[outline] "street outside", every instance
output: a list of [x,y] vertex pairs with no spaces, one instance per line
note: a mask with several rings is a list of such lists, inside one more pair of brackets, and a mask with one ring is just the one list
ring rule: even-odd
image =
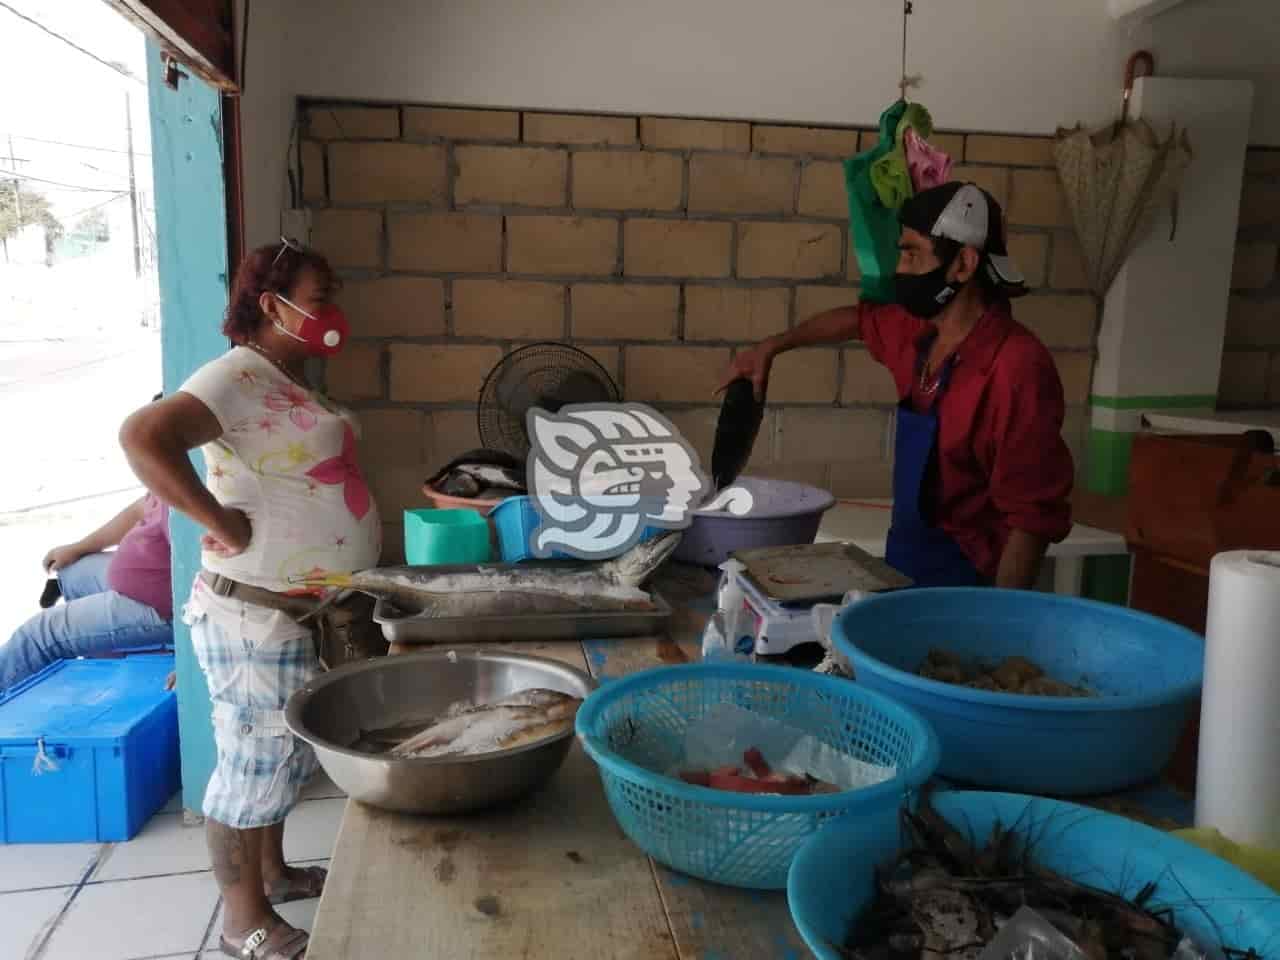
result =
[[[156,326],[142,328],[136,313],[100,300],[96,317],[76,323],[50,309],[47,327],[14,316],[14,311],[0,311],[0,397],[5,423],[6,470],[0,471],[0,590],[0,643],[6,642],[13,629],[39,609],[37,603],[45,580],[40,561],[49,548],[83,538],[142,493],[118,443],[118,429],[126,416],[162,389],[160,334]],[[87,302],[93,293],[81,290]],[[0,286],[8,275],[0,271]]]
[[98,0],[23,0],[0,11],[0,82],[10,94],[0,99],[0,404],[4,458],[0,483],[0,643],[7,642],[14,627],[36,613],[45,578],[40,562],[49,548],[85,537],[142,493],[118,445],[121,421],[162,389],[156,233],[145,39],[135,25]]

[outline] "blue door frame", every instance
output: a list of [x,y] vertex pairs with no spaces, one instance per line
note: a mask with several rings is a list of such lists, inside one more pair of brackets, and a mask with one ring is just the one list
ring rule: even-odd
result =
[[[151,127],[162,329],[163,384],[166,394],[176,391],[191,373],[229,347],[219,328],[228,300],[229,280],[220,93],[196,77],[183,74],[176,90],[166,86],[160,48],[148,39],[147,73]],[[186,517],[171,513],[172,577],[175,605],[174,631],[184,808],[200,812],[205,788],[214,767],[215,755],[208,688],[192,649],[190,632],[180,617],[199,566],[199,528]],[[192,462],[203,480],[203,458],[193,451]]]

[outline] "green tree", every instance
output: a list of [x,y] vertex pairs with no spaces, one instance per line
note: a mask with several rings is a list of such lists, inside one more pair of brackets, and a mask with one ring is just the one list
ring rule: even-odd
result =
[[60,239],[64,232],[64,227],[52,213],[47,198],[12,179],[0,180],[0,241],[5,243],[21,229],[29,225],[38,224],[46,228],[49,240]]
[[109,225],[105,209],[97,207],[78,219],[74,228],[74,234],[81,237],[90,242],[102,241],[109,238]]

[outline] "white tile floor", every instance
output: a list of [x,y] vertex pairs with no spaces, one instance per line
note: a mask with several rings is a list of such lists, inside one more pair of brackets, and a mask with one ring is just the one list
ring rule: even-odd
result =
[[[220,899],[209,865],[202,826],[185,826],[177,796],[127,843],[0,845],[0,958],[20,960],[211,960],[222,956],[217,948],[220,925]],[[328,864],[345,804],[342,792],[321,772],[304,792],[303,799],[286,823],[285,850],[288,862]],[[292,924],[310,930],[318,899],[278,906],[279,913]]]

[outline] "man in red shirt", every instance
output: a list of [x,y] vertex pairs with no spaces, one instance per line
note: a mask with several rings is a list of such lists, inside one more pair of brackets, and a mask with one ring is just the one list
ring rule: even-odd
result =
[[896,417],[892,520],[885,560],[923,587],[988,585],[1031,590],[1048,544],[1062,540],[1070,532],[1074,464],[1062,436],[1065,396],[1052,356],[1036,336],[1013,319],[1009,300],[1026,292],[1025,282],[1006,253],[1002,212],[993,197],[973,184],[952,182],[915,195],[900,210],[901,233],[895,304],[862,303],[826,311],[735,356],[725,385],[740,377],[752,380],[762,400],[773,357],[794,348],[862,339],[871,355],[892,372],[900,399]]

